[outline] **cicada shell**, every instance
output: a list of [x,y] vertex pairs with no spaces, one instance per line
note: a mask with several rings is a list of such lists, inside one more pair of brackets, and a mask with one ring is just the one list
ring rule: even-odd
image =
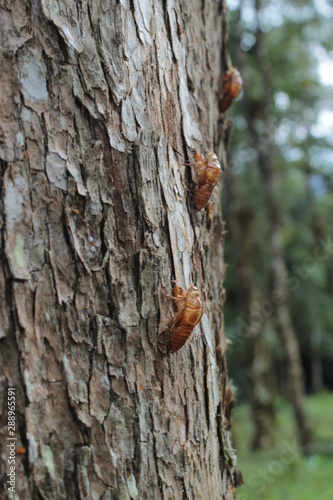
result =
[[203,312],[202,304],[199,295],[198,289],[192,284],[186,292],[180,285],[175,284],[173,288],[173,300],[175,301],[178,311],[173,318],[170,342],[171,351],[174,352],[178,351],[185,343],[195,327],[201,319]]
[[215,153],[208,153],[206,161],[202,153],[195,152],[194,157],[195,161],[194,166],[198,175],[196,186],[195,203],[196,208],[198,212],[205,206],[209,199],[215,186],[218,182],[221,175],[221,166]]
[[242,89],[243,85],[243,81],[241,76],[238,70],[234,68],[232,68],[225,73],[223,80],[223,92],[222,97],[219,104],[219,109],[222,114],[230,107],[233,102],[239,95]]

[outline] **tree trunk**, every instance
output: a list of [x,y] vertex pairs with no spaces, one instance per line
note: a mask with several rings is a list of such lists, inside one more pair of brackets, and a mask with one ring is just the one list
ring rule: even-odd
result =
[[[17,444],[22,452],[16,455],[16,492],[19,498],[113,498],[198,498],[231,499],[235,478],[235,457],[222,404],[226,377],[222,307],[224,296],[223,229],[217,188],[213,194],[214,211],[195,212],[192,201],[195,175],[182,165],[193,158],[192,150],[216,150],[225,156],[218,132],[218,84],[226,51],[224,2],[200,2],[124,0],[113,2],[61,2],[20,0],[3,5],[1,13],[2,50],[0,79],[3,117],[1,121],[1,253],[0,276],[1,304],[1,468],[7,475],[7,387],[15,387]],[[204,316],[185,346],[175,354],[169,353],[168,330],[174,310],[172,301],[165,294],[170,294],[172,278],[186,289],[192,282],[198,287],[204,306]],[[8,491],[7,476],[2,476],[2,489]]]
[[[310,342],[311,348],[310,352],[311,370],[311,389],[313,393],[319,393],[323,388],[323,375],[322,352],[322,336],[320,320],[320,312],[318,306],[318,299],[313,293],[312,284],[307,281],[306,286],[307,294],[308,298],[310,327]],[[324,239],[325,235],[323,222],[318,212],[316,205],[316,201],[310,185],[310,171],[307,171],[305,175],[307,200],[309,212],[310,212],[310,228],[312,232],[314,242],[316,242],[312,247],[312,254],[315,254],[317,242]]]

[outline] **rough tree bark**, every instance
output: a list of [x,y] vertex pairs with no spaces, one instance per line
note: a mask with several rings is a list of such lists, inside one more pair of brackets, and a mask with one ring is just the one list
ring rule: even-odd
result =
[[[16,388],[16,442],[27,451],[16,458],[16,491],[19,498],[59,499],[64,498],[192,498],[231,499],[235,479],[235,458],[223,409],[223,396],[226,380],[222,307],[224,296],[223,231],[218,190],[212,196],[216,202],[212,212],[195,213],[191,199],[194,174],[182,164],[192,159],[192,149],[219,151],[221,161],[225,160],[223,144],[219,144],[218,107],[219,80],[226,54],[225,31],[226,14],[223,1],[136,0],[64,2],[20,0],[2,3],[0,20],[1,44],[1,193],[1,259],[0,263],[1,319],[1,488],[6,491],[7,386]],[[173,355],[168,351],[168,326],[174,311],[172,302],[163,293],[171,293],[171,279],[187,288],[192,282],[197,285],[204,303],[204,317],[185,347]]]

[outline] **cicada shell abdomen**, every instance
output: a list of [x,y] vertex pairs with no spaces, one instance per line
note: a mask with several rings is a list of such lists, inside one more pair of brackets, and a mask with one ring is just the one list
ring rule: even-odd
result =
[[195,197],[195,204],[197,211],[200,211],[206,204],[210,198],[214,188],[218,182],[221,175],[221,166],[217,157],[214,153],[210,152],[207,157],[204,168],[201,169],[201,173],[198,178],[197,183],[197,187]]
[[241,76],[238,70],[234,68],[232,68],[225,73],[223,80],[223,90],[222,97],[219,104],[219,110],[222,114],[228,109],[236,98],[237,98],[241,91],[243,86],[243,81]]
[[188,291],[186,293],[180,286],[175,285],[173,289],[178,311],[173,320],[173,325],[170,340],[170,347],[173,353],[174,352],[178,351],[185,343],[191,334],[194,328],[199,322],[203,313],[202,305],[197,288],[193,285],[189,287]]
[[203,311],[201,305],[194,309],[187,307],[184,312],[179,319],[175,324],[172,330],[170,341],[170,345],[172,352],[178,351],[185,343],[191,334],[194,328],[199,322],[202,316]]
[[210,184],[205,184],[198,189],[196,193],[195,200],[195,204],[197,211],[200,211],[206,204],[210,198],[213,190],[214,186]]

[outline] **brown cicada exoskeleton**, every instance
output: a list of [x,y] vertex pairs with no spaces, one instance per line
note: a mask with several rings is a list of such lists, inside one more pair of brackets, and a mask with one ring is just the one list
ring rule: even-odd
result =
[[215,186],[218,182],[221,175],[221,166],[215,153],[209,152],[206,160],[201,153],[195,151],[194,156],[195,162],[193,165],[198,175],[198,178],[196,183],[195,204],[197,211],[200,211],[205,205],[209,199]]
[[238,70],[234,68],[232,68],[226,72],[223,79],[223,90],[222,97],[219,104],[219,110],[222,114],[230,107],[233,102],[239,95],[242,89],[243,85],[243,81],[241,76]]
[[202,305],[197,288],[192,284],[186,292],[180,285],[175,284],[173,288],[173,297],[169,296],[171,298],[175,301],[178,311],[175,315],[172,322],[172,329],[170,339],[170,343],[171,351],[174,352],[178,351],[185,343],[195,327],[201,319],[203,312]]

